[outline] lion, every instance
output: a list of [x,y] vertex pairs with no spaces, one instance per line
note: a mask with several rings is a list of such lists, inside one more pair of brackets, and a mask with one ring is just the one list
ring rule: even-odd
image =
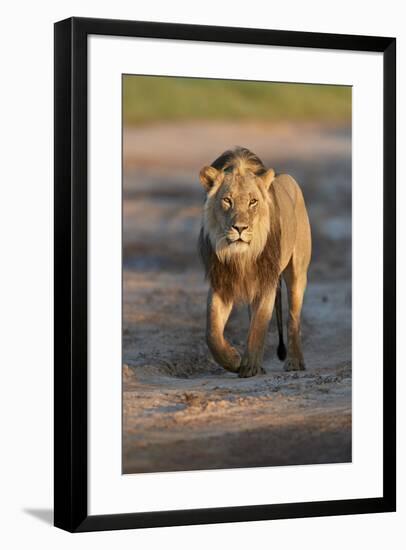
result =
[[[311,257],[311,233],[309,220],[302,192],[294,178],[286,174],[277,175],[273,169],[267,169],[257,155],[242,146],[222,153],[210,166],[203,167],[200,172],[200,181],[206,192],[201,231],[199,237],[199,250],[210,286],[207,303],[207,323],[206,336],[207,344],[216,362],[226,369],[243,377],[249,377],[264,373],[263,361],[265,339],[275,304],[279,339],[277,354],[286,371],[305,370],[301,339],[301,312],[307,281],[307,273]],[[250,323],[246,349],[242,356],[224,337],[224,330],[234,304],[248,304]],[[287,351],[283,339],[281,288],[282,278],[287,285],[289,308]]]

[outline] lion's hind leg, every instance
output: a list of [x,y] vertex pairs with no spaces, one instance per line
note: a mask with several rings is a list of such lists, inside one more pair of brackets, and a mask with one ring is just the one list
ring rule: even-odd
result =
[[297,271],[294,267],[293,257],[283,273],[287,286],[289,306],[288,331],[288,346],[287,357],[284,366],[284,371],[296,371],[305,369],[305,365],[302,348],[301,337],[301,313],[304,295],[307,283],[307,277],[306,270]]

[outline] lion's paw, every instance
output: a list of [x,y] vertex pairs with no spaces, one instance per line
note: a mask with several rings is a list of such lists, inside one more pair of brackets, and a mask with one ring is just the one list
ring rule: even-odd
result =
[[291,371],[301,371],[305,370],[305,365],[303,361],[296,358],[287,358],[284,364],[284,370],[288,372]]
[[266,372],[262,365],[253,361],[249,362],[248,358],[244,357],[241,362],[239,373],[239,378],[246,378],[258,375],[259,374],[266,374]]
[[223,367],[231,372],[238,373],[240,369],[241,359],[241,357],[239,353],[235,348],[231,348],[226,359],[223,364]]

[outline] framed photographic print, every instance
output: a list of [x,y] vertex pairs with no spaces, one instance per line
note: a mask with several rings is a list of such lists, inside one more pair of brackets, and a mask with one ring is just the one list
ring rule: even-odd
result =
[[396,120],[395,115],[395,38],[73,18],[55,23],[55,525],[72,532],[394,511],[396,502],[395,393],[395,199]]

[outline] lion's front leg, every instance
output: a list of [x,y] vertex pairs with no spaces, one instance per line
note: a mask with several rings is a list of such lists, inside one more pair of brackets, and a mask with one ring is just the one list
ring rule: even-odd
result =
[[224,329],[231,312],[233,305],[233,301],[225,302],[218,293],[210,289],[208,296],[207,311],[207,327],[206,336],[208,346],[216,362],[229,371],[236,373],[239,371],[241,359],[240,355],[236,349],[231,346],[224,337]]
[[251,319],[246,351],[242,359],[239,375],[241,377],[251,377],[265,372],[262,366],[265,340],[274,305],[275,297],[275,290],[273,290],[266,295],[262,297],[252,304],[251,315]]

